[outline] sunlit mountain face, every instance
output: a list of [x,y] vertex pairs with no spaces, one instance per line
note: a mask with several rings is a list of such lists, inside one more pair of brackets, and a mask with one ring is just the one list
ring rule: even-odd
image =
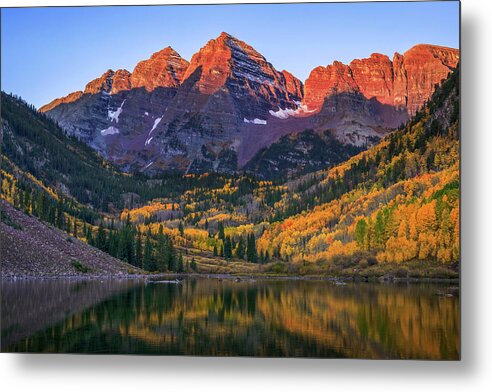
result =
[[[171,46],[155,53],[149,59],[139,62],[132,72],[125,70],[108,70],[100,77],[88,83],[84,90],[72,93],[45,105],[40,110],[61,125],[65,132],[82,140],[125,171],[140,171],[150,174],[173,171],[184,173],[215,172],[233,175],[244,170],[264,178],[281,178],[330,167],[372,145],[413,116],[431,96],[435,87],[458,65],[459,50],[431,45],[416,45],[402,55],[397,53],[392,57],[376,53],[365,59],[355,60],[346,65],[336,61],[331,65],[315,67],[304,83],[287,71],[279,71],[261,54],[248,44],[226,33],[209,41],[187,62]],[[287,146],[297,152],[295,157],[281,152],[278,147],[294,137],[311,139],[303,132],[315,132],[316,143],[328,153],[322,160],[311,142]]]

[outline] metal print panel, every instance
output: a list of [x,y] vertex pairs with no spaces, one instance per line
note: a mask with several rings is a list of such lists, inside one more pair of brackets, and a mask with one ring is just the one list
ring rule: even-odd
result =
[[25,8],[2,8],[1,179],[1,352],[8,352],[454,360],[460,360],[460,100],[459,1],[413,2]]

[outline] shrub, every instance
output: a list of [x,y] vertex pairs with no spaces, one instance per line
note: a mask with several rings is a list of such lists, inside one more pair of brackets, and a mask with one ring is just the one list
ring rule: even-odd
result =
[[0,211],[0,221],[13,228],[17,230],[22,230],[22,227],[11,219],[11,218],[2,211]]
[[342,268],[338,265],[333,263],[327,266],[327,272],[330,274],[337,275],[341,272]]
[[398,268],[394,273],[395,277],[400,278],[406,278],[408,274],[408,270],[403,268]]
[[285,268],[285,264],[282,262],[276,262],[272,267],[272,271],[275,273],[279,274],[284,272]]
[[288,263],[287,266],[287,273],[291,275],[293,275],[298,274],[301,269],[302,271],[302,266],[300,269],[296,264],[290,263]]
[[441,279],[448,279],[457,278],[459,277],[459,273],[448,268],[444,267],[437,267],[430,271],[429,277]]
[[77,260],[73,260],[71,264],[78,272],[87,273],[91,270],[86,266],[84,265],[79,261]]
[[351,256],[341,255],[337,255],[332,257],[331,262],[342,269],[344,269],[356,266],[358,262],[357,263],[357,258],[355,255]]
[[191,270],[196,272],[198,268],[197,269],[197,264],[194,258],[193,257],[190,263],[190,266]]

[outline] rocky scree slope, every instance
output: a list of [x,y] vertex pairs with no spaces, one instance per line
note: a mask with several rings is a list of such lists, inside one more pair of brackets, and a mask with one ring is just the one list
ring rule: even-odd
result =
[[93,247],[75,238],[69,236],[64,232],[37,219],[13,208],[10,204],[0,199],[1,222],[0,220],[1,271],[2,277],[23,276],[48,277],[55,276],[93,276],[98,275],[124,276],[130,273],[142,273],[143,271],[128,264],[124,263]]

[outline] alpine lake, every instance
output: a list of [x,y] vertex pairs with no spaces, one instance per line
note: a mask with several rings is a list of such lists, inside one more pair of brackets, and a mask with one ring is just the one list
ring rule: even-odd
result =
[[457,360],[460,356],[459,290],[457,284],[415,283],[348,283],[326,280],[280,279],[250,279],[187,277],[181,281],[138,279],[8,279],[1,280],[1,352],[126,354],[155,355],[294,357]]

